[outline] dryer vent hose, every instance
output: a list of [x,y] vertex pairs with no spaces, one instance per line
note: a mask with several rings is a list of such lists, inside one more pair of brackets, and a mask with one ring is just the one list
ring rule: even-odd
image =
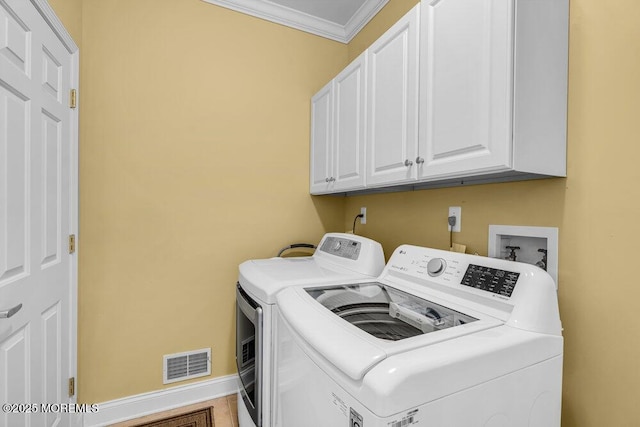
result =
[[290,249],[303,248],[316,249],[316,246],[312,244],[304,243],[294,243],[283,248],[278,252],[277,257],[281,257],[282,254],[286,251]]

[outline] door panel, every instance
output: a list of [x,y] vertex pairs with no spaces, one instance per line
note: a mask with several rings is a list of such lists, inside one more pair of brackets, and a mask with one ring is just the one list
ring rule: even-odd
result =
[[369,94],[367,118],[367,146],[368,168],[366,181],[367,185],[384,184],[414,180],[416,176],[416,167],[412,164],[417,156],[418,133],[418,23],[420,5],[418,5],[394,25],[369,48],[368,94]]
[[511,85],[512,30],[510,22],[513,12],[510,0],[433,0],[423,5],[421,51],[421,99],[420,154],[425,160],[420,177],[452,176],[460,172],[501,170],[511,167]]
[[[43,402],[62,402],[63,397],[61,392],[64,388],[61,375],[62,373],[62,351],[61,344],[63,340],[61,327],[63,322],[61,310],[61,303],[59,301],[43,313],[41,317],[41,321],[43,334],[43,349],[45,356],[43,364],[42,380]],[[46,421],[45,425],[49,426],[53,425],[60,418],[60,414],[50,413],[45,414]]]
[[43,111],[42,115],[43,145],[43,157],[41,175],[43,179],[42,222],[43,229],[41,234],[42,244],[42,256],[41,267],[46,268],[60,261],[61,257],[60,250],[62,246],[61,237],[60,205],[61,195],[61,131],[61,121]]
[[[74,263],[67,249],[67,237],[74,228],[74,214],[77,189],[71,159],[75,159],[73,135],[77,135],[75,113],[68,106],[71,84],[77,75],[77,62],[30,1],[18,0],[2,0],[0,4],[0,311],[22,305],[20,310],[8,318],[0,318],[0,401],[15,404],[46,403],[50,404],[71,402],[65,386],[75,363],[72,331]],[[39,412],[31,414],[0,413],[0,425],[27,425],[50,426],[70,424],[68,414],[45,413]]]
[[[3,377],[7,379],[6,384],[3,384],[0,391],[1,402],[28,402],[31,395],[30,370],[30,364],[28,363],[31,353],[29,344],[31,339],[30,326],[26,325],[11,335],[0,344],[0,367]],[[6,423],[3,425],[10,425]]]
[[10,63],[24,74],[28,74],[28,59],[27,54],[30,50],[30,34],[29,29],[13,11],[0,4],[0,55],[6,61]]
[[311,150],[310,173],[310,192],[314,194],[326,192],[329,188],[332,181],[330,162],[332,154],[331,150],[332,110],[332,83],[330,82],[317,93],[311,100]]
[[5,86],[0,86],[0,153],[4,154],[0,160],[2,167],[0,174],[0,200],[6,201],[0,209],[0,249],[5,256],[0,256],[0,286],[25,276],[29,269],[28,260],[29,243],[27,239],[29,228],[29,224],[27,220],[29,216],[27,201],[30,193],[28,185],[29,179],[27,165],[29,143],[27,143],[28,103],[24,96],[15,90],[9,91]]
[[366,77],[366,55],[361,55],[346,68],[334,79],[335,117],[334,125],[335,131],[333,160],[336,179],[333,190],[362,188],[364,184],[365,123]]
[[57,101],[61,102],[62,98],[61,83],[61,64],[55,59],[54,55],[45,48],[43,48],[43,56],[42,60],[43,70],[42,78],[43,89]]

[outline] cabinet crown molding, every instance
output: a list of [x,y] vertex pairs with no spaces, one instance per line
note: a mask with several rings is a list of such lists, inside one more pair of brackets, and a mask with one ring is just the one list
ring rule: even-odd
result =
[[[330,9],[340,7],[340,2],[318,2],[314,0],[299,1],[286,6],[287,2],[280,0],[203,0],[203,1],[262,19],[343,43],[348,43],[386,4],[390,0],[350,0],[354,6],[359,6],[352,15],[334,15]],[[319,3],[323,5],[321,9],[317,9]],[[319,10],[311,13],[310,10]],[[297,8],[292,8],[294,3]]]

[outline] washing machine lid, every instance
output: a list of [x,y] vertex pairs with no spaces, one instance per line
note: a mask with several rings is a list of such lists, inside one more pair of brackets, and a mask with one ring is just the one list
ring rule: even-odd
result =
[[239,282],[242,288],[252,296],[264,303],[271,304],[275,303],[275,294],[284,288],[294,285],[305,285],[313,283],[323,283],[327,284],[370,279],[378,276],[385,266],[384,253],[381,245],[377,242],[361,236],[343,233],[327,233],[322,238],[314,255],[309,257],[260,259],[243,262],[239,267]]
[[390,356],[452,339],[493,327],[500,326],[503,322],[480,313],[470,313],[420,298],[380,283],[369,282],[336,286],[294,287],[285,289],[277,295],[277,303],[282,317],[290,328],[311,352],[321,356],[350,378],[360,380],[376,365]]
[[280,290],[293,285],[305,285],[319,283],[329,284],[353,281],[370,278],[370,276],[366,276],[341,267],[323,262],[313,257],[300,257],[296,258],[278,258],[244,261],[239,267],[239,283],[244,290],[262,302],[269,304],[275,303],[275,296]]

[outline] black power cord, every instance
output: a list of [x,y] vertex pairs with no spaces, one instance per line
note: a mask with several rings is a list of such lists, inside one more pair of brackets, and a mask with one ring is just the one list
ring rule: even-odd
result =
[[450,249],[453,248],[453,229],[456,223],[456,217],[454,216],[449,216],[448,219],[448,223],[450,227]]
[[364,215],[363,214],[359,214],[357,215],[356,215],[353,222],[353,226],[352,228],[353,234],[356,234],[355,229],[357,219],[360,218],[364,217]]

